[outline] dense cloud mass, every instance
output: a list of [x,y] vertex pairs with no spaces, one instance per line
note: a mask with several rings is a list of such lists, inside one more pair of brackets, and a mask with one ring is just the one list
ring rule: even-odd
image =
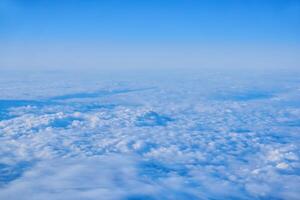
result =
[[293,74],[262,74],[258,75],[244,74],[234,75],[210,73],[172,74],[157,76],[128,76],[128,78],[97,74],[75,78],[78,74],[63,77],[55,72],[28,75],[9,73],[2,73],[0,83],[0,199],[73,199],[137,200],[184,199],[299,199],[300,173],[300,135],[300,76]]

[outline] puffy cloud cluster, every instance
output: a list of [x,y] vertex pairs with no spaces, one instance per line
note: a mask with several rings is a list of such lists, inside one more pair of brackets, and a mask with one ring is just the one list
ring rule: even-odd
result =
[[[117,89],[99,90],[95,92],[62,94],[60,88],[57,96],[33,100],[0,100],[0,113],[5,113],[5,118],[0,118],[0,199],[20,199],[21,194],[23,199],[161,199],[298,199],[300,195],[298,188],[300,181],[299,171],[300,167],[299,154],[300,108],[297,102],[300,98],[297,94],[298,82],[289,85],[289,90],[284,92],[279,87],[277,91],[271,90],[265,85],[257,87],[245,85],[246,80],[225,82],[207,83],[207,87],[198,79],[194,78],[177,82],[148,82],[153,87],[135,88],[133,83],[120,84]],[[210,80],[218,78],[212,76]]]

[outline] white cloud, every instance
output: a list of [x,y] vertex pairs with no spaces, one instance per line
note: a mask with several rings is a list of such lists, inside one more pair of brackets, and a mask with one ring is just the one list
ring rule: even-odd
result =
[[[298,82],[289,85],[289,91],[276,87],[282,83],[266,82],[266,79],[225,78],[215,75],[204,76],[194,75],[179,81],[175,78],[166,81],[145,79],[140,83],[106,83],[101,85],[113,94],[114,89],[135,88],[139,86],[158,86],[154,89],[79,99],[52,101],[54,95],[60,96],[73,92],[77,94],[81,91],[100,91],[94,80],[87,81],[85,85],[68,82],[74,86],[67,90],[63,82],[54,82],[46,86],[41,83],[38,87],[35,82],[18,84],[2,94],[3,98],[15,95],[12,91],[17,91],[21,88],[28,88],[36,98],[41,93],[43,104],[13,106],[5,111],[11,116],[0,122],[0,199],[19,199],[21,194],[29,199],[96,199],[100,196],[108,199],[175,199],[270,198],[297,199],[300,195],[297,187],[300,183],[299,168],[299,137],[296,133],[300,131],[297,122],[300,116],[299,108],[294,104],[287,104],[300,99],[295,93],[298,88]],[[226,99],[219,98],[216,93],[211,91],[225,91]],[[251,94],[245,92],[240,100],[234,97],[242,91],[251,91]],[[263,98],[254,91],[272,93]],[[0,82],[0,88],[4,88],[7,82]],[[146,120],[146,126],[140,120]],[[19,94],[21,99],[27,97]]]

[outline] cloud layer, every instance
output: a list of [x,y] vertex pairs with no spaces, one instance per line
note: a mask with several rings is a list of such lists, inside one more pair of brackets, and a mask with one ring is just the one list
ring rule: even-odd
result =
[[[296,75],[264,76],[238,76],[210,73],[201,73],[186,76],[181,72],[178,77],[166,78],[141,78],[110,82],[96,76],[88,81],[72,78],[57,79],[48,74],[44,76],[56,81],[45,82],[43,76],[34,76],[30,79],[19,79],[20,83],[11,80],[18,75],[3,78],[0,87],[5,88],[0,103],[0,199],[8,199],[35,199],[152,199],[298,199],[300,195],[298,188],[300,183],[299,140],[300,121],[299,88],[300,79]],[[26,91],[29,95],[17,93],[13,91]]]

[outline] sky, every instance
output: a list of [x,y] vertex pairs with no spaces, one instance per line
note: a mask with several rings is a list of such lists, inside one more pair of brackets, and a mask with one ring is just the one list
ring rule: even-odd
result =
[[0,0],[0,69],[71,69],[80,68],[84,69],[131,68],[184,68],[188,67],[197,68],[215,67],[228,68],[295,68],[300,67],[300,19],[300,0],[253,0],[249,1],[235,0],[151,0],[146,1],[134,0],[111,0],[107,1],[85,0]]

